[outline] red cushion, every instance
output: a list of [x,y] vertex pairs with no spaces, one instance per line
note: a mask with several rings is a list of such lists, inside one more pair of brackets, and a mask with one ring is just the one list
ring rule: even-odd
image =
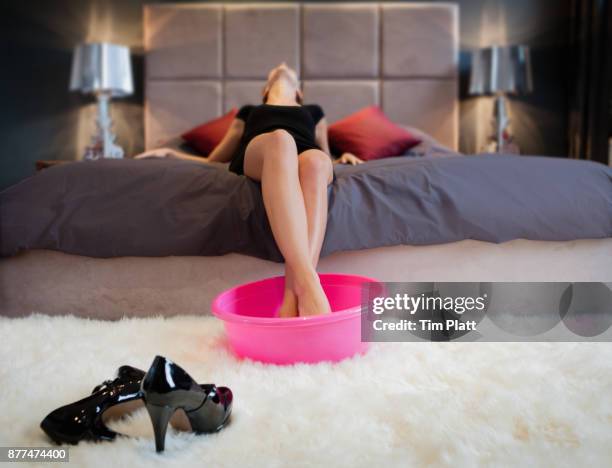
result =
[[330,145],[334,151],[339,154],[346,152],[352,153],[364,160],[369,160],[400,155],[414,146],[418,145],[421,141],[406,130],[400,127],[387,118],[378,106],[371,106],[362,109],[329,126],[328,133]]
[[209,121],[194,128],[180,136],[204,156],[208,156],[224,137],[237,113],[237,109],[233,108],[226,114],[216,119]]

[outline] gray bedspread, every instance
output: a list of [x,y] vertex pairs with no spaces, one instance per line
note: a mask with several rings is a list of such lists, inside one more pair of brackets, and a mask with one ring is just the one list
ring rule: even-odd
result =
[[[541,240],[562,240],[612,237],[612,168],[584,161],[541,157],[482,155],[450,157],[399,157],[370,162],[359,166],[337,166],[337,179],[329,188],[329,221],[322,256],[338,251],[402,244],[435,244],[467,239],[500,242],[518,238]],[[150,160],[114,160],[69,163],[47,169],[0,193],[0,256],[10,256],[24,249],[51,249],[93,257],[190,255],[218,255],[230,252],[238,252],[278,261],[283,260],[273,239],[266,217],[258,184],[216,165],[208,166],[186,161]]]

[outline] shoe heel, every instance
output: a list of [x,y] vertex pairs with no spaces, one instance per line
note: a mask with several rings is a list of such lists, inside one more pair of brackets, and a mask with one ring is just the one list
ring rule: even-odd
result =
[[168,424],[170,419],[176,408],[165,406],[159,406],[147,403],[145,405],[151,420],[153,427],[155,436],[156,452],[163,452],[165,445],[165,438]]

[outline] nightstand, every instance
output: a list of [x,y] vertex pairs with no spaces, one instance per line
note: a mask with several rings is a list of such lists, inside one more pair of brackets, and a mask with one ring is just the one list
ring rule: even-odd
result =
[[74,160],[37,160],[35,164],[36,166],[36,170],[39,171],[53,166],[71,162],[74,162]]

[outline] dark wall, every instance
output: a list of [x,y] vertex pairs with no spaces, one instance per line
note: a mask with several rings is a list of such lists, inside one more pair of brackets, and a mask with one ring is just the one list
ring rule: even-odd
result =
[[119,142],[129,154],[141,150],[143,138],[142,107],[142,2],[121,0],[106,1],[96,0],[2,0],[1,4],[2,66],[0,87],[3,93],[0,123],[0,137],[3,144],[0,156],[0,190],[34,173],[35,161],[41,159],[79,159],[94,130],[95,103],[93,99],[68,91],[73,46],[82,41],[108,40],[128,45],[133,49],[136,91],[135,95],[127,99],[113,102],[113,114]]
[[492,128],[493,98],[478,98],[467,96],[467,88],[469,80],[469,50],[493,44],[528,44],[531,50],[534,86],[534,92],[528,96],[510,97],[509,110],[512,130],[523,154],[536,154],[560,156],[567,156],[567,139],[569,79],[568,71],[572,69],[568,54],[570,22],[570,0],[460,0],[460,20],[461,124],[460,146],[462,151],[473,153],[481,150]]
[[[114,101],[112,108],[118,140],[128,154],[138,153],[143,146],[142,98],[143,54],[142,41],[142,4],[151,2],[140,0],[3,0],[2,5],[2,69],[1,73],[2,111],[0,119],[0,135],[3,145],[0,161],[0,190],[32,174],[35,161],[41,159],[79,159],[94,129],[95,106],[92,100],[68,91],[72,47],[83,41],[109,41],[128,45],[132,48],[135,74],[136,94],[128,99]],[[466,95],[469,66],[469,50],[494,43],[524,43],[532,46],[535,91],[532,95],[512,99],[510,110],[517,141],[525,154],[567,155],[567,70],[572,65],[567,63],[566,51],[569,34],[569,0],[459,0],[461,48],[461,127],[460,150],[470,153],[480,151],[491,128],[492,102],[487,98],[474,98]]]

